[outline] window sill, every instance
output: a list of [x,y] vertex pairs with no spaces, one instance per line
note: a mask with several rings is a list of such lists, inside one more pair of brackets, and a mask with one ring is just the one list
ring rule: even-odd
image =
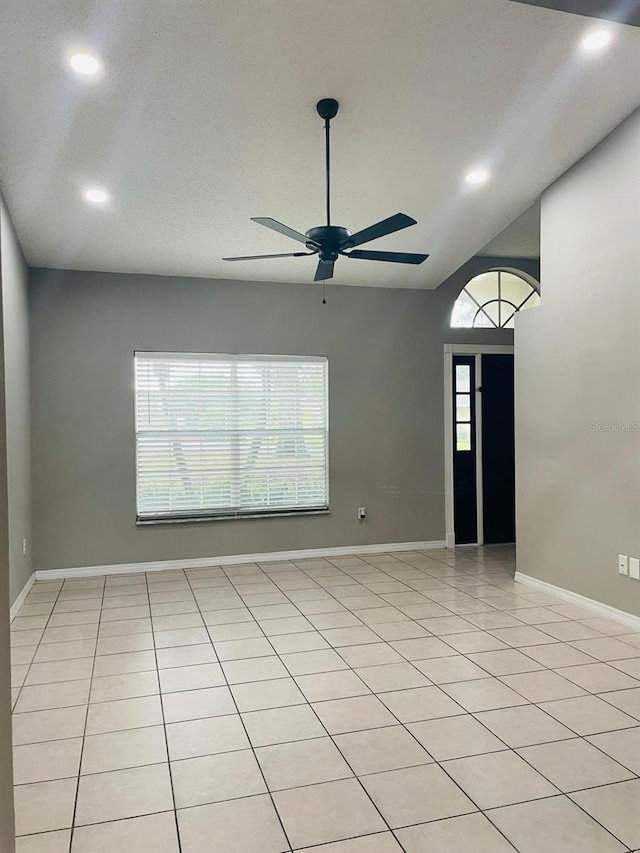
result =
[[313,510],[296,510],[280,512],[247,514],[238,514],[203,516],[167,517],[135,519],[137,527],[173,524],[189,524],[207,522],[230,521],[300,517],[309,516],[330,515],[330,508]]

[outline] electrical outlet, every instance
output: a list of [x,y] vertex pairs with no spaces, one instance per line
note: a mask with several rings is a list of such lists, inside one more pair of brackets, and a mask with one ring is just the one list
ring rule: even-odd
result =
[[640,558],[629,558],[629,576],[633,579],[640,580]]
[[624,575],[628,575],[628,557],[624,555],[618,555],[618,568],[619,574]]
[[366,517],[366,508],[364,507],[359,507],[358,510],[358,516],[357,516],[359,520],[364,520]]
[[26,557],[27,551],[27,539],[23,537],[22,544],[22,555]]

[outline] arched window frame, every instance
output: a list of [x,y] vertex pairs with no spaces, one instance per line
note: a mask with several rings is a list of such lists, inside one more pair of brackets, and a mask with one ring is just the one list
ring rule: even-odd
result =
[[[493,267],[475,275],[467,282],[460,292],[453,307],[450,324],[452,328],[507,328],[506,324],[510,322],[516,313],[526,307],[532,307],[525,304],[533,297],[540,294],[540,284],[533,276],[519,269],[507,267]],[[474,281],[479,277],[488,273],[498,273],[498,298],[489,299],[481,304],[467,288]],[[517,305],[509,299],[502,296],[502,273],[506,273],[517,277],[530,286],[531,290],[527,296]],[[472,322],[471,326],[453,325],[453,318],[458,301],[463,293],[475,304],[477,309]],[[484,308],[489,305],[498,302],[498,324]],[[476,319],[482,314],[488,319],[489,326],[476,326]],[[501,308],[502,304],[510,305],[513,309],[503,321]]]

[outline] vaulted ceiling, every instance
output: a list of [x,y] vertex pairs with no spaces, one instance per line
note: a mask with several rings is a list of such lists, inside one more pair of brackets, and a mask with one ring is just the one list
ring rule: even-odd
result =
[[[400,210],[416,218],[418,225],[370,244],[368,248],[431,253],[428,261],[418,268],[367,262],[336,264],[336,284],[434,288],[534,203],[544,189],[640,104],[640,29],[612,23],[613,40],[605,52],[586,54],[579,41],[600,21],[504,0],[92,0],[3,0],[0,22],[0,182],[30,265],[282,281],[311,281],[315,259],[298,258],[228,265],[222,256],[295,251],[296,244],[250,221],[251,216],[271,216],[301,231],[323,223],[323,131],[314,106],[319,97],[336,97],[342,106],[333,124],[333,219],[353,232]],[[104,71],[90,79],[73,74],[66,59],[75,51],[99,55]],[[112,199],[103,206],[89,206],[81,192],[91,184],[106,187]],[[485,185],[466,185],[464,175],[473,168],[487,169],[492,177]]]

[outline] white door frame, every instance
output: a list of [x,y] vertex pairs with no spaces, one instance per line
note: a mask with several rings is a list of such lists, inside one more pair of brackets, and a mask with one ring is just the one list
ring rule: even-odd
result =
[[453,383],[452,379],[453,355],[475,355],[475,424],[477,519],[478,542],[474,544],[483,544],[483,505],[482,482],[482,397],[480,389],[482,387],[481,354],[514,354],[514,346],[469,344],[444,344],[444,400],[445,458],[445,502],[446,546],[450,548],[455,546],[454,505],[453,438]]

